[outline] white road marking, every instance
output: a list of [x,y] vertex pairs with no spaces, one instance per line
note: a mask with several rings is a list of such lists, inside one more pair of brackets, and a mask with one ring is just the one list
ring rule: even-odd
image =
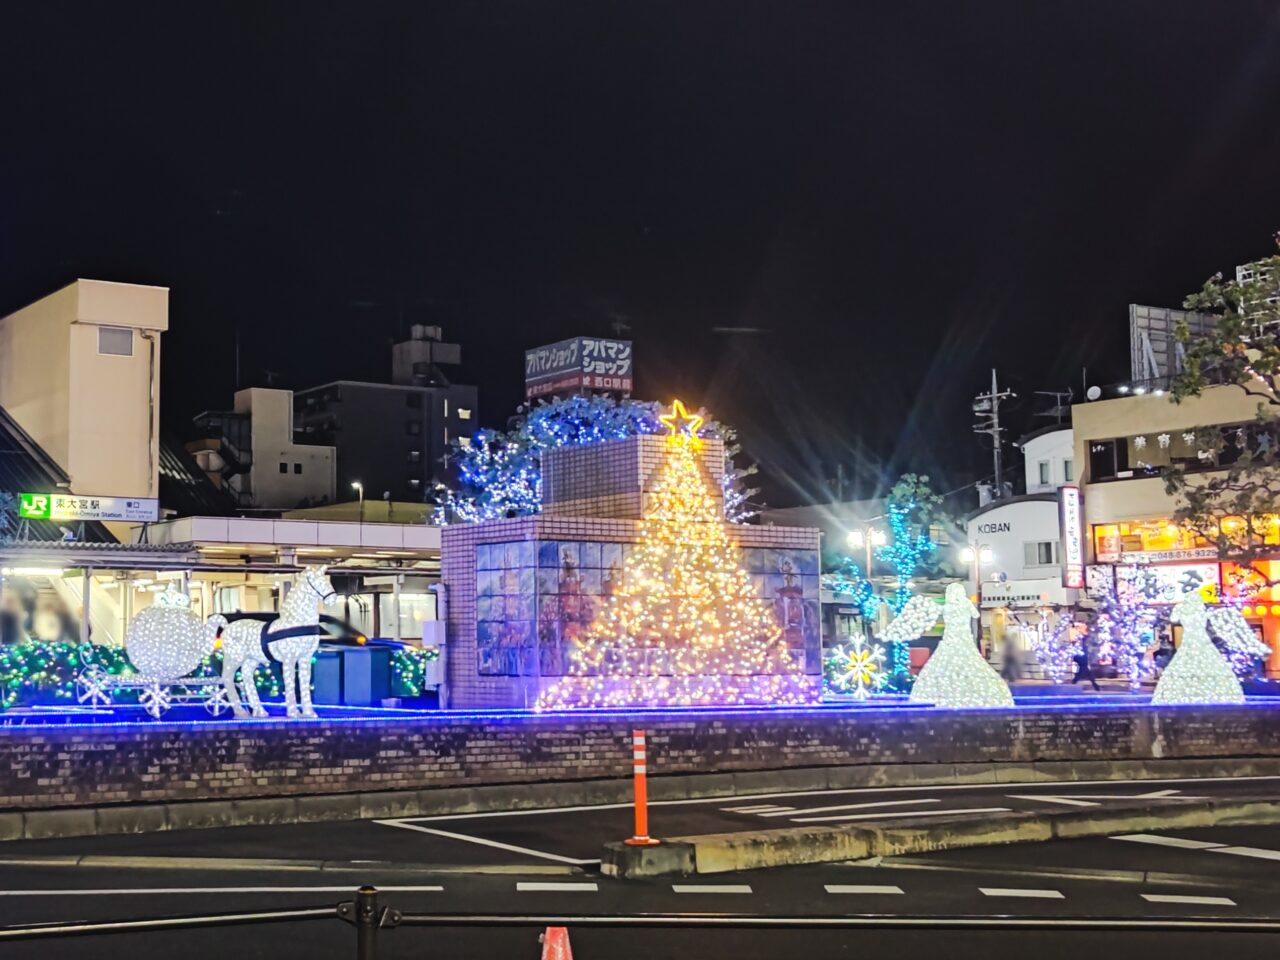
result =
[[1006,795],[1011,799],[1055,803],[1072,806],[1087,807],[1101,806],[1098,802],[1078,799],[1073,797],[1050,795]]
[[[882,807],[901,806],[940,803],[938,798],[920,798],[918,799],[881,801],[801,809],[792,812],[803,814],[808,814]],[[786,808],[778,813],[761,813],[763,817],[783,816],[792,808]]]
[[[978,784],[939,784],[908,787],[857,787],[833,789],[790,791],[745,795],[739,798],[743,802],[822,796],[846,796],[852,794],[913,793],[922,792],[1007,790],[1011,786],[1029,789],[1062,790],[1065,786],[1071,789],[1096,786],[1115,787],[1115,780],[1082,780],[1078,781],[1039,781]],[[530,816],[560,813],[633,808],[631,801],[607,804],[583,805],[451,814],[404,818],[409,821],[421,822]],[[1145,784],[1203,784],[1220,782],[1243,783],[1280,780],[1280,775],[1242,777],[1164,778],[1145,780]],[[724,803],[734,798],[722,796],[690,799],[650,800],[649,806],[654,807]]]
[[1175,788],[1138,794],[1104,794],[1100,795],[1054,794],[1030,794],[1008,795],[1012,799],[1062,804],[1072,806],[1088,807],[1101,806],[1100,801],[1115,800],[1164,799],[1193,800],[1202,800],[1207,798],[1180,795],[1181,791]]
[[1172,847],[1176,848],[1193,850],[1218,848],[1228,846],[1225,844],[1152,834],[1114,835],[1109,839]]
[[897,818],[914,817],[932,817],[957,814],[974,814],[1004,812],[1010,812],[1010,808],[1000,807],[989,807],[987,808],[961,808],[942,810],[920,811],[884,811],[880,812],[848,815],[834,815],[815,817],[793,817],[790,822],[805,823]]
[[[349,884],[341,886],[239,886],[160,888],[95,888],[73,889],[0,890],[0,896],[11,897],[119,895],[209,895],[234,894],[332,893],[348,892],[352,889]],[[442,892],[445,888],[439,885],[417,886],[385,886],[378,884],[378,891],[401,892]]]
[[517,892],[598,892],[598,885],[593,882],[518,882],[516,886]]
[[1233,907],[1238,905],[1232,899],[1225,897],[1185,895],[1153,894],[1143,893],[1142,897],[1149,902],[1156,903],[1202,905],[1229,906]]
[[573,858],[496,841],[427,827],[401,820],[374,820],[377,824],[402,828],[451,839],[459,840],[557,862],[580,866],[599,863],[599,859],[587,859]]
[[829,894],[875,894],[898,895],[904,894],[903,888],[893,885],[846,885],[834,884],[825,886],[825,891]]
[[723,812],[746,813],[765,813],[765,811],[790,811],[794,809],[793,807],[770,804],[762,804],[758,805],[720,808]]
[[995,888],[979,887],[980,892],[986,896],[993,897],[1027,898],[1046,899],[1066,899],[1060,891],[1051,889],[1013,888]]
[[1280,851],[1261,848],[1242,846],[1229,846],[1219,845],[1212,847],[1204,848],[1211,852],[1268,860],[1280,860]]
[[676,894],[695,894],[699,893],[714,894],[752,894],[752,888],[748,885],[697,885],[673,884],[671,889]]

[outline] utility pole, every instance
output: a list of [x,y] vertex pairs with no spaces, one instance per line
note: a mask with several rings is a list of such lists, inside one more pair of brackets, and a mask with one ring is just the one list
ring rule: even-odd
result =
[[991,374],[991,392],[975,396],[972,407],[977,420],[973,427],[974,433],[990,435],[993,442],[993,462],[994,476],[993,499],[1002,499],[1004,492],[1002,450],[1002,439],[1003,429],[1000,425],[999,408],[1002,401],[1017,397],[1013,391],[1007,390],[1001,391],[998,385],[997,372],[993,367]]

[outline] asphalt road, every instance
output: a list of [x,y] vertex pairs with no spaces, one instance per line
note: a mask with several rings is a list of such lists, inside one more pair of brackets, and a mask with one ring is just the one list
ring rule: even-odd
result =
[[[975,957],[1034,950],[1037,958],[1194,956],[1193,950],[1230,950],[1237,957],[1273,955],[1280,941],[1280,828],[1220,828],[946,852],[872,864],[833,864],[690,878],[621,882],[598,876],[590,859],[603,840],[626,834],[630,811],[611,807],[480,816],[261,827],[0,844],[0,912],[0,926],[328,905],[351,898],[358,883],[371,881],[383,891],[384,903],[411,913],[618,917],[643,914],[730,915],[741,918],[962,918],[987,924],[1041,920],[1047,929],[774,929],[616,930],[571,928],[575,958],[773,958],[804,951],[807,960],[856,956],[885,948],[904,958]],[[1278,781],[1145,782],[1120,784],[1052,784],[842,791],[656,806],[654,828],[668,835],[722,828],[724,823],[779,826],[810,816],[877,814],[897,817],[901,810],[1020,808],[1027,804],[1112,803],[1111,798],[1177,790],[1185,797],[1274,790]],[[102,936],[36,943],[0,943],[2,958],[158,956],[353,957],[354,932],[336,919],[260,927]],[[384,957],[539,957],[536,927],[517,929],[396,929],[384,934]],[[176,858],[165,867],[37,866],[12,862],[71,854]],[[1201,920],[1222,928],[1216,932],[1076,929],[1076,920]],[[244,857],[376,861],[342,870],[255,869]],[[232,869],[171,868],[187,857],[242,858]],[[1235,933],[1230,924],[1250,920],[1275,921],[1275,933]]]
[[[26,853],[198,857],[227,857],[391,861],[442,865],[491,864],[552,864],[589,867],[597,861],[604,843],[630,836],[633,813],[628,804],[314,824],[282,825],[13,842],[0,846],[0,857]],[[872,823],[905,816],[929,818],[1007,810],[1066,810],[1131,803],[1136,796],[1160,797],[1170,801],[1208,797],[1280,795],[1280,777],[1250,778],[902,787],[799,792],[651,803],[650,832],[658,837],[791,827],[809,824]]]

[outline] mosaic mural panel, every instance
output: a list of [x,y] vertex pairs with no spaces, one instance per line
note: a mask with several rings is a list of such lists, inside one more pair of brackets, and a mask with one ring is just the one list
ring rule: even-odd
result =
[[[556,540],[536,542],[525,541],[477,546],[477,643],[478,669],[481,674],[513,676],[562,676],[568,670],[570,650],[585,636],[603,604],[611,594],[632,548],[630,544]],[[772,601],[780,629],[779,641],[788,663],[783,672],[818,673],[821,669],[818,552],[800,549],[763,548],[742,550],[741,558],[761,598]]]

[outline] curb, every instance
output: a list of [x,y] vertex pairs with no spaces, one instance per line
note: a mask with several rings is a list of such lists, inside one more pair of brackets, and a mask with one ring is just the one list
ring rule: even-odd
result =
[[657,854],[661,847],[638,848],[619,843],[607,844],[602,855],[601,873],[623,879],[678,874],[708,874],[782,866],[848,861],[971,847],[1225,825],[1264,825],[1280,823],[1280,801],[1269,799],[1224,799],[1199,802],[1160,801],[1096,810],[1077,810],[1060,812],[1018,811],[995,815],[961,815],[946,820],[899,818],[874,825],[791,828],[671,838],[672,855]]
[[[632,802],[633,783],[628,777],[615,779],[501,784],[363,793],[327,794],[0,811],[0,841],[140,833],[253,825],[327,822],[548,808]],[[1116,781],[1216,777],[1280,776],[1280,758],[1241,757],[1151,760],[994,763],[864,764],[726,773],[656,775],[649,777],[649,802],[843,789],[1091,781]]]
[[229,858],[150,856],[76,855],[25,856],[0,856],[0,867],[16,867],[147,870],[218,872],[299,872],[354,873],[362,875],[391,873],[434,876],[471,874],[520,875],[578,875],[584,872],[580,866],[549,864],[526,865],[522,864],[446,865],[394,861],[304,860],[269,858]]

